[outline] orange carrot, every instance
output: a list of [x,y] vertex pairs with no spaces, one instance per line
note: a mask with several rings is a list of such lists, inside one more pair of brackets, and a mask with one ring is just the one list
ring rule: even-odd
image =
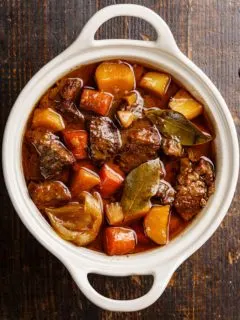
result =
[[111,106],[113,101],[113,97],[112,94],[106,92],[94,90],[92,89],[84,89],[82,93],[80,103],[80,107],[86,110],[93,111],[103,116],[107,114]]
[[124,175],[121,171],[119,167],[113,164],[104,164],[101,169],[99,173],[101,179],[100,192],[103,198],[108,198],[118,190],[122,184],[124,180]]
[[105,252],[109,255],[123,255],[131,252],[135,249],[136,241],[136,235],[134,231],[132,229],[120,227],[108,227],[105,229],[104,236],[104,246]]
[[88,157],[87,150],[88,135],[86,131],[84,130],[64,130],[63,132],[64,140],[67,146],[72,152],[76,159],[84,159]]

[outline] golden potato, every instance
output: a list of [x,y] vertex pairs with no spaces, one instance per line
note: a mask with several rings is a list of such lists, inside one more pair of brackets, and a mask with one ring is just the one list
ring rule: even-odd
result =
[[168,88],[171,81],[171,79],[170,75],[164,73],[156,72],[147,72],[142,78],[140,82],[140,87],[141,87],[150,91],[161,97],[164,96],[167,91]]
[[159,245],[163,245],[167,243],[168,242],[169,224],[170,207],[169,205],[163,206],[159,206],[159,205],[151,208],[151,209],[144,219],[144,226],[145,232],[149,238]]
[[203,109],[203,106],[189,94],[186,90],[182,89],[180,89],[176,94],[170,101],[169,103],[169,107],[173,110],[178,112],[182,114],[188,119],[190,120],[198,116],[202,113]]
[[111,225],[117,225],[121,224],[124,218],[124,215],[120,203],[116,202],[112,203],[106,204],[105,209],[105,211],[108,223]]
[[117,112],[119,120],[122,126],[125,128],[129,127],[132,123],[134,119],[134,114],[130,111],[119,111]]
[[119,61],[121,62],[104,62],[99,65],[96,70],[95,76],[98,88],[103,91],[111,93],[115,96],[120,97],[127,93],[135,88],[135,78],[133,70],[131,66],[127,63]]
[[62,116],[51,108],[45,108],[43,109],[36,109],[33,116],[32,125],[33,128],[39,127],[43,127],[52,131],[55,132],[65,129],[65,125]]

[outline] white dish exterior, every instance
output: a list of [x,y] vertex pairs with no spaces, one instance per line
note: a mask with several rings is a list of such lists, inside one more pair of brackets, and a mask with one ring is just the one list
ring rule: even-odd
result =
[[[86,297],[100,307],[112,311],[136,311],[147,307],[153,303],[160,297],[172,275],[179,265],[208,240],[219,225],[227,212],[234,194],[238,176],[239,162],[239,154],[237,136],[233,120],[222,96],[207,76],[180,51],[176,44],[172,34],[165,22],[155,13],[149,9],[136,5],[124,4],[106,7],[95,14],[88,22],[75,42],[62,53],[42,68],[28,83],[20,94],[13,107],[6,126],[3,144],[3,170],[8,191],[13,204],[22,221],[32,234],[67,267],[73,278]],[[165,246],[147,252],[126,256],[109,256],[83,248],[79,248],[61,239],[42,216],[29,197],[21,165],[21,152],[22,140],[27,120],[35,104],[46,90],[65,74],[78,66],[112,58],[124,58],[145,63],[170,73],[178,80],[194,95],[204,103],[207,112],[214,126],[216,134],[216,159],[217,163],[216,190],[213,196],[209,200],[207,205],[188,228],[182,234]],[[154,278],[153,286],[147,294],[134,300],[113,300],[105,297],[95,291],[90,284],[87,277],[88,273],[95,273],[114,276],[120,276],[152,274]],[[157,41],[121,40],[94,40],[95,31],[106,21],[117,16],[132,16],[139,17],[149,22],[156,29],[158,37]]]

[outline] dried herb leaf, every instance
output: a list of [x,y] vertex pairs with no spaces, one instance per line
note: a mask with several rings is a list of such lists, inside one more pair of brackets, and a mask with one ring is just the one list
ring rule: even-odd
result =
[[188,120],[180,113],[175,111],[169,110],[154,109],[150,109],[145,111],[146,117],[150,119],[152,123],[156,125],[159,130],[164,136],[169,137],[177,137],[180,141],[182,145],[186,146],[190,146],[194,145],[203,144],[212,140],[212,136],[205,134],[198,129],[192,122]]
[[126,178],[122,197],[121,201],[121,205],[124,213],[124,220],[127,221],[138,218],[144,215],[150,210],[151,206],[151,197],[155,195],[158,189],[160,179],[161,165],[159,159],[155,159],[142,164],[130,172]]

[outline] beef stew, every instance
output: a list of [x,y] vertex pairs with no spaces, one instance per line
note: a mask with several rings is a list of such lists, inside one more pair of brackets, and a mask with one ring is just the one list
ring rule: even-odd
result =
[[213,146],[214,134],[202,104],[168,74],[131,61],[113,60],[81,67],[65,76],[46,92],[34,108],[27,125],[23,141],[22,158],[24,173],[30,196],[35,204],[60,237],[77,245],[104,252],[110,255],[120,255],[148,250],[167,243],[181,232],[203,208],[214,191],[215,169]]

